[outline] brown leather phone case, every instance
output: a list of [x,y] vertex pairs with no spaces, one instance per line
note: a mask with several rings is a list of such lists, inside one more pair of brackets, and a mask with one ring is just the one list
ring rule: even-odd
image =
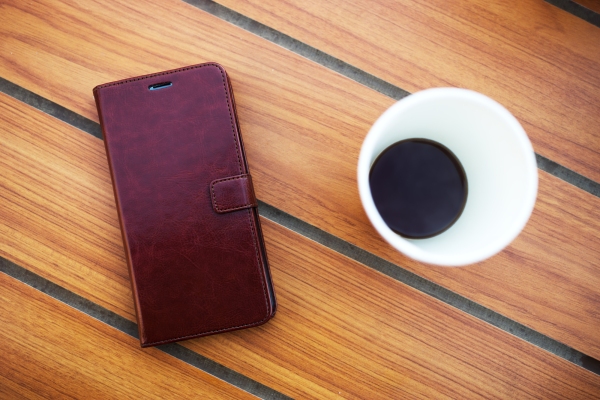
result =
[[102,127],[135,303],[141,344],[144,347],[260,325],[274,316],[276,306],[254,193],[237,119],[231,86],[224,68],[213,62],[104,84],[93,89]]

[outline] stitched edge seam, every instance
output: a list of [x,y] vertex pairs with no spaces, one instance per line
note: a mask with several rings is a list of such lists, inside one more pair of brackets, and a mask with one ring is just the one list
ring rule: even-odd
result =
[[184,339],[203,336],[224,331],[229,331],[242,328],[249,327],[262,324],[268,317],[260,321],[228,328],[224,328],[216,330],[193,334],[176,338],[168,339],[160,341],[151,342],[143,343],[146,345],[155,345],[168,342],[172,342]]
[[256,207],[258,205],[255,203],[247,203],[249,204],[244,204],[244,205],[233,208],[222,209],[218,209],[218,211],[222,212],[233,211],[248,208],[252,207]]
[[214,63],[206,63],[204,64],[196,65],[173,70],[165,71],[162,72],[138,77],[104,84],[96,86],[93,90],[96,91],[96,90],[112,86],[115,86],[136,81],[152,78],[153,77],[165,75],[203,67],[208,66],[215,66],[220,70],[219,66]]
[[[263,323],[269,319],[271,313],[269,311],[271,310],[262,270],[260,270],[261,266],[259,254],[255,236],[256,236],[252,222],[252,215],[250,209],[248,209],[248,220],[252,233],[252,240],[255,252],[259,277],[263,291],[263,295],[266,308],[268,314],[258,323]],[[209,64],[216,67],[220,71],[223,83],[227,105],[228,107],[234,142],[236,147],[236,151],[238,158],[238,163],[240,174],[242,174],[243,169],[241,164],[239,144],[237,139],[234,119],[231,111],[232,107],[229,100],[230,95],[233,96],[228,89],[228,87],[225,76],[226,73],[220,65],[214,64]]]
[[[198,69],[203,67],[212,66],[216,67],[219,71],[221,75],[225,92],[235,146],[238,159],[238,165],[241,173],[242,169],[238,143],[230,104],[228,92],[223,69],[221,66],[215,63],[207,63],[196,65],[149,75],[139,77],[100,85],[95,87],[93,91],[100,89],[155,77],[193,69]],[[270,313],[268,313],[263,320],[257,322],[205,332],[154,342],[145,343],[148,345],[152,345],[194,337],[241,328],[248,327],[255,325],[259,325],[269,319]],[[248,220],[252,233],[252,239],[258,268],[260,268],[260,261],[255,236],[255,231],[252,225],[252,216],[249,209]],[[270,310],[266,288],[262,273],[259,273],[261,283],[263,291],[264,299],[267,311]]]
[[246,208],[251,207],[256,207],[257,205],[256,201],[236,207],[228,208],[223,209],[219,208],[214,190],[214,186],[219,183],[231,180],[244,179],[248,178],[251,175],[245,174],[235,177],[225,178],[213,181],[211,184],[211,192],[213,201],[213,205],[217,211],[232,211]]
[[243,172],[240,155],[239,144],[237,139],[234,120],[231,105],[229,101],[228,87],[224,72],[226,72],[222,68],[217,65],[213,64],[218,68],[221,74],[226,97],[226,100],[230,117],[230,121],[232,129],[233,137],[236,149],[236,154],[237,154],[239,170],[240,174]]

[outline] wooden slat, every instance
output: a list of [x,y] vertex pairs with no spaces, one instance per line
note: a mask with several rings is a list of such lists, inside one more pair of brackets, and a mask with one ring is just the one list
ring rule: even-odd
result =
[[[184,345],[250,377],[294,397],[413,398],[535,397],[554,398],[592,398],[600,394],[600,376],[593,374],[375,271],[340,255],[263,218],[263,227],[279,305],[275,320],[257,328],[188,341]],[[0,138],[4,145],[0,150],[2,201],[0,205],[0,254],[51,280],[134,321],[133,308],[120,239],[102,142],[15,100],[0,95]]]
[[[505,251],[487,262],[463,269],[448,269],[426,266],[407,259],[386,244],[372,228],[361,207],[356,186],[356,162],[361,142],[370,125],[392,101],[388,98],[183,3],[175,1],[148,4],[133,0],[121,3],[79,5],[69,2],[38,3],[30,8],[20,2],[4,7],[0,16],[1,48],[0,75],[97,121],[91,90],[94,85],[119,78],[210,60],[220,61],[231,73],[251,169],[259,198],[310,223],[411,270],[596,358],[600,358],[600,321],[597,315],[600,249],[597,243],[600,232],[600,200],[544,173],[540,174],[540,197],[532,219],[522,235]],[[112,226],[115,241],[101,244],[107,253],[121,244],[116,226]],[[97,185],[109,185],[108,176],[98,176],[99,182],[88,190],[93,195]],[[72,151],[79,152],[88,145],[79,139]],[[105,291],[102,281],[93,293]],[[106,162],[100,157],[95,161],[100,168]],[[126,282],[126,275],[119,271],[121,281]],[[65,233],[73,227],[64,226]]]
[[131,398],[157,399],[174,398],[195,398],[202,392],[202,398],[221,399],[246,399],[255,397],[206,373],[155,349],[141,350],[137,340],[102,323],[12,278],[0,273],[0,352],[2,359],[0,366],[0,398],[7,399],[44,398],[78,398],[82,399]]
[[600,29],[541,0],[504,1],[460,0],[378,0],[374,1],[350,0],[325,1],[317,0],[218,0],[218,2],[412,92],[431,87],[452,86],[469,88],[488,95],[505,105],[524,124],[537,152],[600,182],[600,136],[598,129],[600,110]]
[[575,2],[587,8],[596,12],[596,13],[600,13],[600,1],[596,0],[575,0]]

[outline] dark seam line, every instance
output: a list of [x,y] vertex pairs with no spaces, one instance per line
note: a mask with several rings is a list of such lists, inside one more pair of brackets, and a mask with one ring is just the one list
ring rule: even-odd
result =
[[[359,83],[391,98],[399,100],[411,94],[410,93],[394,85],[315,48],[289,36],[217,3],[211,0],[182,0],[185,2],[225,21],[293,52]],[[536,158],[540,169],[553,175],[595,196],[600,197],[600,184],[543,156],[536,154]]]
[[[101,129],[99,124],[80,115],[62,106],[17,85],[1,77],[0,78],[0,91],[35,108],[69,124],[100,139],[103,139]],[[597,197],[600,197],[600,184],[543,156],[536,154],[536,159],[538,168],[587,192]]]
[[536,153],[536,160],[538,168],[572,185],[597,197],[600,197],[600,184],[580,174],[557,163],[543,156]]
[[289,36],[217,3],[210,0],[182,0],[185,2],[208,13],[256,35],[319,64],[338,73],[394,99],[399,100],[409,95],[410,93],[386,81],[364,71],[328,54]]
[[451,306],[477,318],[555,355],[600,375],[600,361],[586,355],[570,347],[507,317],[422,277],[380,257],[331,234],[259,200],[259,211],[260,215],[345,256],[365,265],[409,286],[433,297]]
[[[0,271],[13,278],[47,295],[128,335],[139,340],[137,324],[87,299],[64,288],[0,256]],[[156,346],[156,348],[188,364],[220,379],[238,388],[261,398],[270,400],[291,398],[220,364],[197,353],[177,343],[163,345]]]
[[600,27],[600,14],[574,1],[570,0],[545,0],[546,2],[559,8],[577,17],[598,27]]
[[[263,202],[258,200],[260,215],[282,225],[287,228],[403,283],[436,298],[441,301],[484,321],[586,369],[600,374],[600,362],[576,350],[466,298],[367,251]],[[64,121],[99,138],[94,132],[100,132],[99,124],[14,84],[0,77],[0,91],[1,91],[36,108],[60,119],[60,115],[65,115],[69,118]],[[582,189],[590,194],[600,197],[600,184],[595,182],[544,157],[535,154],[539,168]]]
[[1,77],[0,78],[0,91],[37,109],[46,113],[98,138],[103,140],[101,129],[99,124],[68,109],[56,103],[15,84]]

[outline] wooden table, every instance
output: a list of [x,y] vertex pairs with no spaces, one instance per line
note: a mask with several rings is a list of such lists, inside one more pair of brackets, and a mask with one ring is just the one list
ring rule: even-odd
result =
[[[220,398],[224,397],[305,398],[600,398],[600,45],[600,27],[544,1],[418,0],[217,0],[112,1],[66,0],[4,0],[0,1],[0,125],[0,333],[0,398]],[[231,76],[263,225],[279,306],[276,319],[261,327],[142,350],[137,342],[134,310],[107,164],[91,89],[95,84],[206,61],[223,63]],[[504,252],[478,265],[455,269],[427,266],[408,259],[386,244],[371,227],[358,199],[355,170],[360,145],[371,124],[394,101],[412,92],[434,86],[454,86],[475,89],[503,103],[523,124],[539,157],[540,187],[536,209],[524,232]],[[581,3],[600,12],[594,0]]]

